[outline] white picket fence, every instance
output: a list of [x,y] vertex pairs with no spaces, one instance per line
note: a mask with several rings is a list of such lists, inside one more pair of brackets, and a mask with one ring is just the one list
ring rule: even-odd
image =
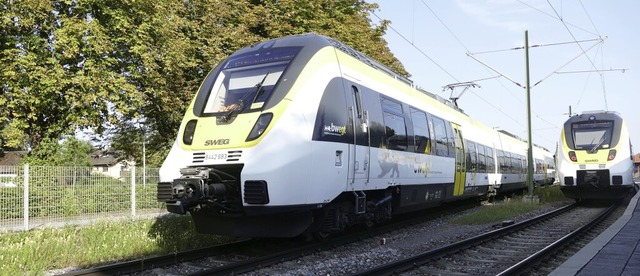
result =
[[91,167],[65,167],[33,166],[25,165],[23,166],[0,166],[0,232],[26,230],[37,228],[92,223],[101,220],[124,219],[135,219],[143,217],[156,216],[166,213],[164,205],[156,201],[157,183],[159,179],[157,168],[143,168],[132,167],[115,176]]

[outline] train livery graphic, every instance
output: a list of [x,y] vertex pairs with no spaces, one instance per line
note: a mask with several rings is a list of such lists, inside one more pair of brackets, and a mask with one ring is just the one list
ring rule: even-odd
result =
[[[292,237],[303,234],[327,235],[357,224],[371,225],[400,213],[436,206],[443,202],[472,197],[485,197],[526,187],[526,142],[505,132],[499,132],[472,119],[447,100],[417,88],[409,81],[361,53],[331,38],[315,34],[303,34],[266,41],[240,50],[228,57],[209,73],[186,112],[176,140],[160,171],[158,198],[170,212],[191,215],[198,232],[247,237]],[[548,150],[536,146],[533,152],[536,164],[535,181],[541,184],[553,182],[554,159]]]
[[573,116],[565,122],[562,129],[558,151],[558,174],[562,192],[568,197],[577,200],[622,198],[631,192],[638,191],[633,179],[634,167],[629,133],[625,121],[616,112],[608,111],[593,111]]

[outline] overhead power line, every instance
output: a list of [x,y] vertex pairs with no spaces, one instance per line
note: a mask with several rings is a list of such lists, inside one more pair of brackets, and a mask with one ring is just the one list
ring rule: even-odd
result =
[[[468,54],[475,55],[500,52],[518,50],[523,50],[524,46],[520,47],[515,47],[506,49],[496,50],[486,51],[480,52],[470,53]],[[541,47],[554,46],[570,44],[574,44],[577,42],[575,41],[571,41],[569,42],[564,42],[554,43],[544,44],[530,45],[529,48],[536,48]],[[601,41],[604,39],[600,38],[593,38],[595,39],[591,39],[576,41],[580,43],[584,42]]]
[[612,68],[608,69],[592,70],[588,70],[568,71],[559,71],[553,72],[556,74],[564,74],[583,73],[601,72],[618,71],[619,71],[623,73],[630,69],[622,68]]

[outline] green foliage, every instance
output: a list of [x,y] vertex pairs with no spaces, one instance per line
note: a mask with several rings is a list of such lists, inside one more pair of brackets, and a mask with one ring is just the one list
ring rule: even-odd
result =
[[542,203],[551,203],[564,201],[568,200],[564,195],[561,190],[559,185],[550,185],[552,186],[537,187],[535,191],[535,194],[539,196],[541,204]]
[[66,139],[61,145],[59,142],[49,138],[44,139],[41,143],[39,150],[32,152],[20,161],[24,164],[29,164],[33,166],[67,166],[90,167],[92,166],[92,161],[90,153],[94,151],[93,147],[85,141],[80,140],[74,137]]
[[[144,121],[148,129],[147,152],[151,162],[156,165],[164,158],[174,139],[185,109],[208,72],[225,57],[239,49],[259,41],[291,34],[314,32],[331,36],[378,60],[404,75],[408,75],[398,60],[391,54],[383,37],[389,22],[385,20],[374,25],[368,14],[378,6],[361,0],[277,1],[249,0],[146,1],[83,0],[75,1],[23,0],[19,1],[3,1],[0,7],[0,101],[0,128],[0,134],[6,146],[41,151],[38,156],[48,160],[56,153],[51,141],[56,141],[78,129],[93,129],[98,135],[113,134],[116,140],[124,141],[132,136],[131,127],[136,127],[135,122]],[[121,150],[141,164],[141,146],[134,147],[118,142],[112,150]]]
[[458,218],[452,221],[452,223],[461,224],[475,224],[496,223],[516,216],[522,214],[528,213],[538,209],[545,204],[552,204],[562,202],[567,200],[562,193],[558,185],[553,185],[536,189],[536,196],[537,194],[541,202],[537,203],[525,202],[520,197],[514,198],[508,198],[501,202],[492,205],[482,206],[478,211]]
[[539,208],[539,204],[534,203],[530,203],[510,201],[508,201],[501,203],[492,205],[482,206],[479,211],[461,217],[453,220],[452,223],[459,224],[480,224],[495,223],[512,218],[518,215],[531,212]]

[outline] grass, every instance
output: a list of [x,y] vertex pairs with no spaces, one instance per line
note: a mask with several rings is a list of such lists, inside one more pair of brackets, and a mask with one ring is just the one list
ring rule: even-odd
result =
[[481,224],[487,224],[500,222],[514,217],[521,214],[528,213],[540,208],[541,204],[550,204],[565,201],[566,197],[561,192],[558,185],[535,189],[534,194],[539,196],[540,202],[538,203],[524,202],[521,197],[508,198],[501,202],[491,205],[482,206],[478,211],[468,214],[452,220],[451,223],[458,224],[470,224],[474,225]]
[[102,222],[91,226],[32,230],[27,232],[5,233],[0,234],[0,275],[41,275],[50,270],[71,267],[85,267],[96,266],[116,261],[140,258],[142,256],[159,255],[218,244],[230,240],[220,236],[196,234],[189,216],[176,217],[176,216],[151,220],[121,221]]

